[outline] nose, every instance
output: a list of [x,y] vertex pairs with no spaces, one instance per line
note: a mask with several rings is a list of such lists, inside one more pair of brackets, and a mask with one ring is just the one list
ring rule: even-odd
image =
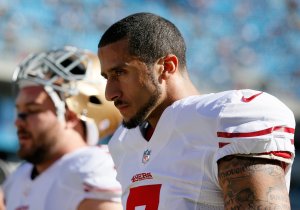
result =
[[108,79],[106,84],[105,91],[105,96],[106,100],[111,101],[113,101],[117,99],[121,96],[121,92],[119,87],[118,86],[115,81],[109,80]]

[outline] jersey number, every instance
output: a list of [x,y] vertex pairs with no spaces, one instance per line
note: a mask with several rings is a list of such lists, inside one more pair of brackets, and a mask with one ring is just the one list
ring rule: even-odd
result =
[[148,185],[131,188],[127,202],[126,207],[127,210],[136,210],[136,207],[140,207],[144,206],[144,208],[142,209],[149,210],[158,210],[159,200],[160,191],[161,187],[161,183],[156,185]]

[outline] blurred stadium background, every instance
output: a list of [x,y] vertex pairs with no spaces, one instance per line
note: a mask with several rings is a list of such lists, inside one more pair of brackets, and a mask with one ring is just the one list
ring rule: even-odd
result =
[[[276,96],[286,103],[295,113],[298,123],[300,119],[300,0],[166,0],[69,0],[0,0],[0,139],[0,164],[2,168],[0,175],[2,178],[13,169],[18,160],[15,155],[18,146],[13,122],[15,115],[12,87],[10,82],[13,71],[18,63],[30,53],[56,48],[66,45],[72,45],[97,52],[97,46],[100,36],[110,24],[132,13],[144,11],[153,12],[173,21],[178,26],[186,40],[188,49],[187,53],[188,65],[193,81],[203,93],[230,89],[249,88],[263,90]],[[292,176],[291,193],[292,209],[300,209],[300,160],[297,155]],[[299,151],[299,125],[296,130],[295,145]]]

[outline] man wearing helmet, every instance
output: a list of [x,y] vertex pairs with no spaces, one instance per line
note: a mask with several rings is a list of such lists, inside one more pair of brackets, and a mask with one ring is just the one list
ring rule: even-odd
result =
[[3,186],[6,210],[67,210],[71,209],[84,210],[108,210],[121,209],[120,200],[121,188],[115,178],[116,174],[113,163],[106,145],[96,146],[88,146],[98,144],[99,137],[102,139],[111,135],[117,127],[120,121],[120,116],[111,103],[106,101],[104,97],[104,83],[100,79],[100,66],[96,54],[72,47],[66,47],[62,49],[39,53],[28,57],[19,65],[14,74],[13,79],[18,86],[19,90],[16,100],[17,117],[15,121],[20,147],[18,153],[19,157],[27,161],[7,178]]

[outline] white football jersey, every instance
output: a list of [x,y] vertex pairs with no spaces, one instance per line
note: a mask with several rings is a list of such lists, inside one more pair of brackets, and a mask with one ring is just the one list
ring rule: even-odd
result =
[[264,154],[266,158],[278,158],[271,155],[275,151],[284,151],[290,153],[292,157],[277,157],[288,164],[286,171],[286,185],[289,190],[291,167],[295,152],[293,139],[295,126],[295,122],[293,114],[285,105],[276,98],[266,93],[252,90],[236,90],[218,93],[188,97],[175,102],[164,111],[149,142],[144,139],[138,127],[133,129],[119,128],[109,143],[109,148],[115,163],[117,171],[117,178],[121,183],[123,192],[122,197],[122,203],[126,210],[168,210],[172,209],[185,210],[200,210],[224,209],[222,192],[218,183],[217,166],[217,160],[225,156],[236,154],[255,155]]
[[121,190],[119,182],[116,181],[116,173],[113,162],[106,146],[104,145],[100,147],[86,147],[66,155],[56,162],[32,181],[31,176],[33,165],[28,163],[21,165],[5,182],[3,187],[6,201],[7,210],[56,210],[60,209],[67,210],[72,210],[76,209],[80,202],[85,199],[96,199],[120,202]]

